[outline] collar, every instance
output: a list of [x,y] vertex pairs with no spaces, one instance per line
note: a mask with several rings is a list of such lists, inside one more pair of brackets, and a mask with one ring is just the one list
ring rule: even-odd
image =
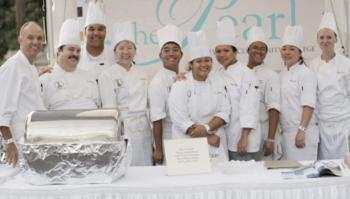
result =
[[27,65],[29,65],[35,67],[35,65],[30,63],[28,59],[21,50],[18,50],[17,54],[16,55],[18,58],[19,56],[19,59]]

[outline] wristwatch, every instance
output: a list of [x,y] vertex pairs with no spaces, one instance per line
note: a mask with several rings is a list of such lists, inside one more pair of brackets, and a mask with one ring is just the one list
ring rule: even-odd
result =
[[10,138],[6,140],[4,138],[3,141],[2,141],[4,145],[8,145],[9,144],[14,143],[14,142],[13,138]]
[[208,134],[212,134],[212,132],[210,130],[210,126],[207,124],[204,125],[204,126]]
[[298,130],[299,130],[305,133],[306,132],[306,128],[300,125],[298,128]]

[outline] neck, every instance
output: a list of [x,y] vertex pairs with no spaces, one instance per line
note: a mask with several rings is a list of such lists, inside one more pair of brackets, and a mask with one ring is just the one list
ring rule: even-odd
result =
[[176,73],[178,73],[178,66],[176,66],[168,67],[164,66],[165,68],[172,71]]
[[327,62],[334,58],[336,54],[335,53],[334,51],[326,51],[328,52],[324,51],[323,51],[321,55],[321,59]]
[[225,70],[231,65],[235,64],[235,62],[236,64],[238,60],[233,60],[232,62],[225,66],[224,65]]
[[263,64],[261,63],[257,63],[249,60],[247,66],[251,69],[252,69],[257,66]]
[[33,64],[35,60],[36,57],[32,57],[27,55],[24,53],[22,52],[24,51],[21,51],[22,53],[27,59],[30,64]]
[[195,80],[200,81],[205,81],[207,77],[202,77],[204,76],[195,75],[192,71],[192,75]]
[[129,71],[132,66],[132,63],[130,62],[117,62],[117,63],[128,71]]
[[87,44],[86,47],[87,50],[90,55],[94,56],[98,56],[102,53],[104,49],[104,45],[98,46],[98,47],[90,45]]

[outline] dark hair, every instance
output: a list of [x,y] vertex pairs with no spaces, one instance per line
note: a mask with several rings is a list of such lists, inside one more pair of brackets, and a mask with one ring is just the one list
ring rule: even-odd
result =
[[304,58],[302,55],[302,51],[299,49],[298,49],[300,53],[299,62],[299,64],[305,64],[306,65]]
[[61,51],[63,51],[63,47],[64,49],[65,45],[60,45],[62,46],[58,47],[58,50],[56,55],[58,58],[58,53]]
[[230,45],[234,53],[237,52],[237,48],[235,46],[231,45]]

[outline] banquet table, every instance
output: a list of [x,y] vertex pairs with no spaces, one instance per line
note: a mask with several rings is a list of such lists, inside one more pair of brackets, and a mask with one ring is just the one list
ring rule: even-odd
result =
[[243,199],[350,199],[350,177],[330,177],[299,179],[282,179],[281,170],[259,170],[247,172],[226,172],[218,167],[213,168],[212,172],[203,174],[179,176],[168,176],[164,166],[155,166],[153,167],[130,167],[125,176],[111,184],[90,184],[68,185],[44,185],[40,186],[28,184],[20,173],[8,179],[0,184],[0,199],[193,199],[218,199],[222,198]]

